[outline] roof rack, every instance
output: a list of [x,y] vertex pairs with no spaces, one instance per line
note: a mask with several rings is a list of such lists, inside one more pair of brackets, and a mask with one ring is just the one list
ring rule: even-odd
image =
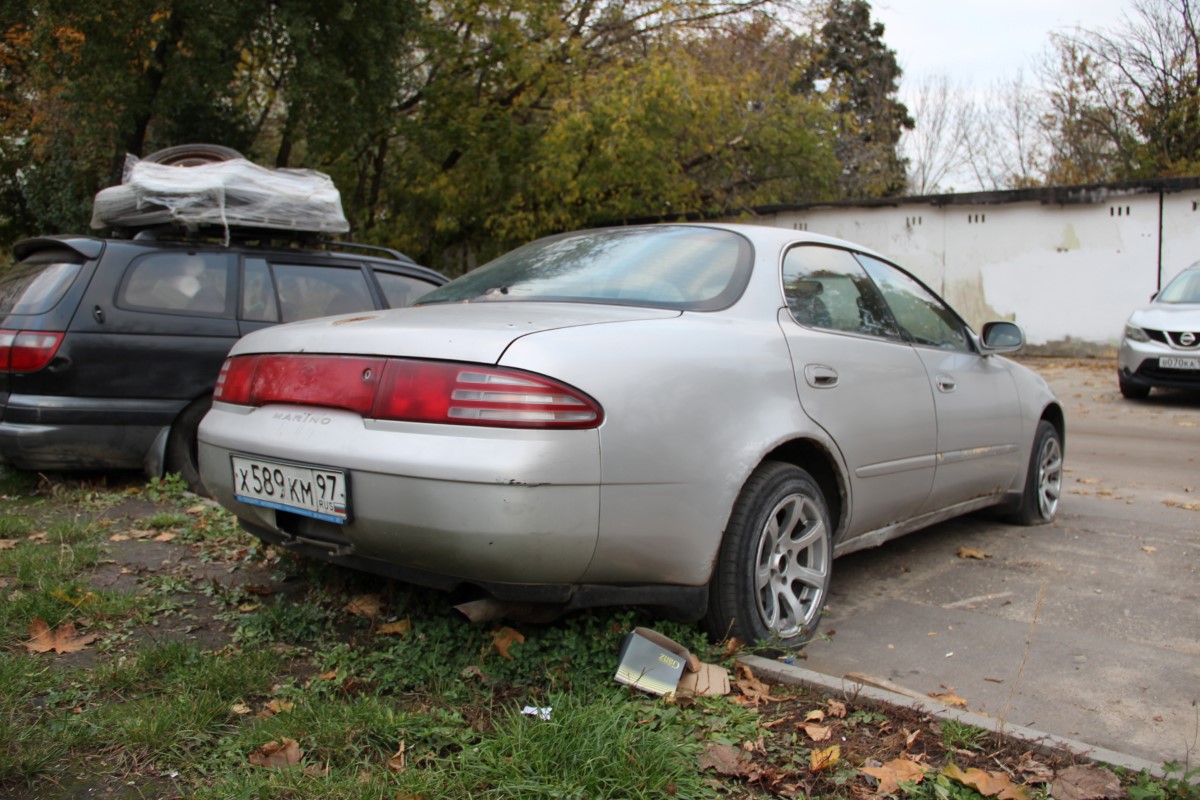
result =
[[[392,248],[355,242],[330,239],[326,235],[310,231],[230,226],[228,233],[228,242],[244,245],[253,240],[267,246],[273,243],[302,246],[315,249],[327,249],[362,250],[381,255],[406,264],[419,264],[413,258],[402,252]],[[226,230],[219,226],[205,226],[189,228],[175,223],[133,228],[113,228],[114,238],[127,238],[136,241],[173,241],[183,243],[191,241],[211,241],[224,244],[226,240]]]

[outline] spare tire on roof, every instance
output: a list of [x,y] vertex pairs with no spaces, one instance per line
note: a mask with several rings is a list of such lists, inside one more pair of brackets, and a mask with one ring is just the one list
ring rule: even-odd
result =
[[190,167],[204,164],[215,163],[244,157],[239,151],[225,146],[213,144],[182,144],[158,150],[140,159],[143,161],[173,166]]
[[222,232],[228,241],[231,230],[266,230],[328,235],[346,232],[350,228],[343,212],[338,191],[328,176],[312,170],[263,168],[247,160],[230,147],[206,144],[187,144],[161,149],[140,160],[129,155],[123,184],[101,190],[95,197],[91,227],[99,229],[108,227],[128,232],[165,225],[191,232]]

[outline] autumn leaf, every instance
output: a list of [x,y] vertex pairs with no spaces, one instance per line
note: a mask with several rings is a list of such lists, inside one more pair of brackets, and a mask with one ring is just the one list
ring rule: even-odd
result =
[[986,553],[979,548],[963,546],[958,549],[957,554],[960,559],[977,559],[981,560],[991,558],[991,554]]
[[820,742],[830,739],[832,735],[832,728],[814,724],[805,724],[803,727],[806,733],[812,741]]
[[1059,800],[1115,800],[1126,795],[1118,777],[1111,770],[1092,765],[1078,765],[1067,768],[1056,776],[1050,788],[1051,796]]
[[249,761],[251,765],[277,769],[291,768],[299,764],[303,756],[303,752],[296,741],[289,738],[283,738],[279,741],[271,741],[249,756]]
[[955,764],[951,764],[942,771],[945,776],[959,783],[974,788],[983,795],[987,797],[996,797],[1000,800],[1030,800],[1031,794],[1028,787],[1016,784],[1003,772],[989,772],[975,768],[970,768],[964,771]]
[[840,759],[840,745],[833,745],[825,749],[814,749],[810,754],[810,769],[814,772],[818,772],[829,768],[837,764]]
[[817,709],[808,712],[805,717],[805,722],[822,722],[825,718],[825,712],[821,710]]
[[827,703],[829,711],[829,716],[839,719],[845,718],[847,714],[847,709],[845,703],[831,698]]
[[1156,546],[1147,545],[1143,545],[1140,549],[1144,552],[1148,554],[1154,554],[1157,550]]
[[243,703],[235,703],[229,709],[231,713],[238,715],[247,715],[251,713],[251,708]]
[[379,626],[377,633],[384,635],[402,635],[406,634],[411,630],[412,624],[410,619],[406,618],[392,622]]
[[737,686],[744,696],[755,705],[761,702],[781,702],[784,698],[775,697],[770,694],[770,687],[755,677],[749,667],[743,664],[739,664],[737,669],[740,676],[735,682]]
[[890,761],[880,767],[868,767],[860,768],[861,772],[876,778],[880,782],[876,794],[894,794],[899,792],[899,782],[920,783],[928,768],[910,759],[898,758]]
[[382,608],[381,600],[379,594],[363,594],[352,598],[345,608],[350,614],[370,619],[372,619],[380,615]]
[[169,542],[173,540],[177,537],[177,534],[172,532],[163,532],[153,537],[152,541],[159,542]]
[[711,769],[722,775],[740,777],[744,777],[754,768],[742,750],[731,745],[715,743],[710,743],[700,757],[699,762],[701,770]]
[[31,652],[40,653],[50,652],[67,653],[80,651],[97,639],[97,634],[78,635],[73,623],[66,623],[52,630],[41,618],[36,618],[31,622],[28,630],[31,640],[25,643],[25,647]]
[[406,769],[406,745],[402,740],[399,744],[398,750],[394,755],[390,757],[387,763],[387,767],[390,771],[401,772]]
[[947,705],[955,707],[966,708],[968,704],[968,701],[954,693],[952,689],[947,688],[944,693],[928,692],[929,696]]
[[288,712],[294,709],[295,704],[293,702],[284,700],[273,699],[266,704],[266,708],[274,714],[278,714]]
[[493,645],[498,653],[505,659],[512,659],[513,657],[509,651],[513,644],[525,643],[525,637],[519,632],[509,627],[503,627],[493,633]]
[[15,549],[19,542],[19,540],[11,539],[0,539],[0,550],[8,550]]

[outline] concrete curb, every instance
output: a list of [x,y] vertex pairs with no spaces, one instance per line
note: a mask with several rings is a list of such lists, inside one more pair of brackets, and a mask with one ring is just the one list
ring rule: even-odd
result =
[[863,697],[897,706],[917,709],[939,719],[953,720],[1027,742],[1035,750],[1042,752],[1065,752],[1137,773],[1144,771],[1157,778],[1166,778],[1161,765],[1140,758],[1021,726],[1005,724],[994,718],[944,705],[931,699],[922,699],[875,687],[847,678],[837,678],[793,665],[757,656],[740,656],[737,661],[749,667],[757,674],[777,683],[806,686],[825,691],[838,696]]

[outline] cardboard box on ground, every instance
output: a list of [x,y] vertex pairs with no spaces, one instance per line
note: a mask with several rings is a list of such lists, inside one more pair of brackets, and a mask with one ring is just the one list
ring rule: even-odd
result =
[[614,680],[654,695],[681,694],[715,696],[729,694],[730,686],[728,672],[722,667],[701,662],[679,643],[651,629],[639,627],[624,636],[619,655],[619,664]]

